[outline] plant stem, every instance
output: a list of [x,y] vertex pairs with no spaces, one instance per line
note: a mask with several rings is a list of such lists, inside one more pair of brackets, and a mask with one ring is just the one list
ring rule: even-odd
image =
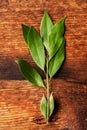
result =
[[47,57],[46,70],[46,78],[47,90],[47,118],[46,122],[48,125],[49,117],[49,111],[50,113],[49,109],[50,111],[50,107],[49,104],[50,106],[49,102],[50,90],[49,85],[49,81],[48,68],[49,61],[49,57]]

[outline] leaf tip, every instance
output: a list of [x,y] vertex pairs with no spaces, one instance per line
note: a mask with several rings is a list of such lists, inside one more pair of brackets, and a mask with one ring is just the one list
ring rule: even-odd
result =
[[64,19],[68,18],[66,17],[68,16],[64,16]]
[[15,63],[19,64],[19,60],[15,60]]
[[19,60],[15,60],[15,63],[20,64],[21,62],[20,58]]
[[23,29],[25,25],[23,24],[21,24],[22,29]]
[[44,14],[48,14],[48,12],[46,8],[44,11]]
[[65,21],[67,17],[65,15],[62,20],[65,22]]

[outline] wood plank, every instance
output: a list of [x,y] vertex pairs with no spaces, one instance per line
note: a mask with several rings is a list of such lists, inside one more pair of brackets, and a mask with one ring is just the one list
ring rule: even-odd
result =
[[25,0],[13,0],[1,0],[0,3],[0,79],[23,79],[23,78],[15,62],[14,61],[19,58],[26,59],[39,70],[42,75],[44,75],[43,74],[37,66],[36,66],[31,57],[27,47],[23,39],[21,29],[21,24],[23,23],[30,26],[33,25],[39,32],[39,28],[40,24],[43,14],[44,9],[47,9],[52,18],[54,23],[56,22],[62,17],[66,15],[67,16],[66,23],[66,31],[65,35],[66,41],[66,60],[63,66],[61,72],[57,73],[56,77],[68,80],[70,80],[78,82],[85,84],[87,83],[87,1],[85,0],[61,0],[57,1],[53,0],[43,0],[45,1],[39,0],[33,0],[29,1]]
[[55,79],[52,82],[51,90],[53,91],[55,99],[55,109],[54,114],[51,121],[49,125],[46,125],[42,115],[41,114],[39,108],[40,101],[42,96],[44,92],[41,88],[36,87],[26,81],[20,80],[0,80],[0,130],[48,130],[87,130],[87,0],[58,0],[59,1],[51,0],[33,0],[29,1],[25,0],[1,0],[0,3],[0,79],[24,79],[19,71],[18,67],[14,61],[19,58],[25,59],[29,61],[41,74],[45,78],[42,72],[35,64],[25,43],[22,36],[21,28],[21,24],[23,23],[30,26],[32,25],[39,31],[40,24],[43,14],[44,9],[47,9],[49,13],[52,18],[54,23],[58,21],[62,17],[66,15],[67,17],[65,24],[66,26],[65,38],[66,40],[66,58],[65,62],[59,72],[55,75]]
[[0,130],[48,130],[86,130],[87,128],[87,89],[86,85],[82,85],[77,83],[73,83],[67,82],[69,81],[55,79],[51,81],[51,91],[53,91],[53,93],[55,100],[55,110],[51,120],[49,124],[47,125],[46,125],[42,115],[41,114],[39,108],[41,98],[44,92],[45,91],[41,88],[37,87],[26,81],[12,80],[0,80]]

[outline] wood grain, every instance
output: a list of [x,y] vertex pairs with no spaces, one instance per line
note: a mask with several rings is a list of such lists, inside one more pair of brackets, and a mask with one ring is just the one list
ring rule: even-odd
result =
[[[87,130],[87,0],[58,0],[0,0],[0,130],[59,130]],[[66,29],[65,35],[66,43],[66,59],[63,65],[60,70],[55,76],[51,86],[51,90],[53,91],[55,99],[55,110],[51,121],[49,125],[46,125],[42,116],[39,109],[40,100],[44,92],[43,89],[34,86],[26,81],[21,79],[24,79],[21,74],[18,67],[15,62],[16,59],[25,59],[29,61],[41,74],[44,78],[43,72],[37,67],[32,58],[26,44],[25,43],[22,35],[21,26],[22,23],[30,26],[33,25],[39,32],[40,23],[43,15],[44,9],[47,9],[55,24],[62,16],[68,16],[65,23]]]
[[21,24],[23,23],[30,26],[33,25],[39,32],[39,28],[40,24],[43,14],[44,9],[47,9],[49,13],[52,18],[54,23],[58,21],[61,18],[66,15],[67,17],[65,25],[66,25],[65,40],[66,38],[66,60],[62,68],[62,69],[55,77],[71,80],[78,82],[87,83],[87,32],[87,1],[85,0],[58,0],[59,1],[51,0],[34,0],[30,1],[24,0],[0,0],[0,51],[0,79],[23,79],[23,78],[15,62],[14,63],[15,59],[26,59],[39,70],[42,75],[43,75],[41,71],[39,69],[35,64],[25,43],[22,35]]
[[37,87],[26,81],[13,80],[15,81],[9,80],[10,81],[2,80],[0,82],[1,86],[0,87],[0,130],[48,130],[86,130],[87,128],[87,89],[86,85],[82,85],[66,82],[64,80],[60,80],[56,79],[58,80],[52,80],[51,83],[51,91],[53,91],[53,93],[55,100],[55,110],[51,120],[49,124],[47,125],[46,125],[42,115],[41,114],[39,108],[41,98],[44,92],[45,91],[41,88]]

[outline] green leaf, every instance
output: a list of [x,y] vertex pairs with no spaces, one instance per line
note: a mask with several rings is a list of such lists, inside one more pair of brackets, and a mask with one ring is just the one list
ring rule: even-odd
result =
[[57,31],[57,34],[59,37],[64,35],[64,30],[65,24],[64,26],[65,22],[66,16],[64,17],[57,22],[53,27],[52,29],[52,33],[56,33]]
[[40,105],[40,109],[42,114],[45,118],[46,120],[47,114],[47,101],[45,96],[43,95]]
[[51,32],[49,36],[49,40],[48,44],[50,44],[48,46],[49,58],[50,59],[54,56],[60,47],[62,43],[63,39],[64,31],[64,27],[65,17],[63,18],[52,27]]
[[51,92],[50,99],[50,117],[52,115],[54,108],[54,99],[52,94]]
[[28,62],[24,60],[17,60],[16,62],[19,66],[21,71],[25,78],[26,79],[30,81],[32,83],[38,86],[43,87],[44,87],[43,81],[40,75]]
[[48,11],[44,11],[44,15],[41,22],[40,29],[40,33],[42,38],[44,42],[44,44],[47,50],[48,50],[48,37],[51,31],[51,29],[53,25],[52,21],[50,17],[47,12]]
[[27,40],[27,36],[30,29],[31,28],[23,24],[21,25],[22,27],[22,31],[25,42],[28,43]]
[[34,60],[39,67],[43,70],[44,70],[45,62],[45,53],[44,46],[42,42],[42,40],[39,34],[34,28],[35,27],[31,27],[27,37],[28,44],[30,51],[31,54]]
[[61,47],[60,48],[52,59],[50,60],[49,65],[49,73],[50,77],[53,77],[55,74],[60,68],[64,60],[65,56],[65,39],[62,43]]
[[[53,44],[50,44],[50,45],[49,49],[50,47],[49,52],[49,60],[51,60],[51,59],[56,53],[60,47],[64,39],[63,37],[58,38],[57,42],[55,42],[55,40],[55,38],[53,38],[53,36],[52,34],[52,39],[53,39],[54,39],[54,40],[53,40],[49,40],[52,42],[49,42]],[[53,41],[54,43],[52,43]]]

